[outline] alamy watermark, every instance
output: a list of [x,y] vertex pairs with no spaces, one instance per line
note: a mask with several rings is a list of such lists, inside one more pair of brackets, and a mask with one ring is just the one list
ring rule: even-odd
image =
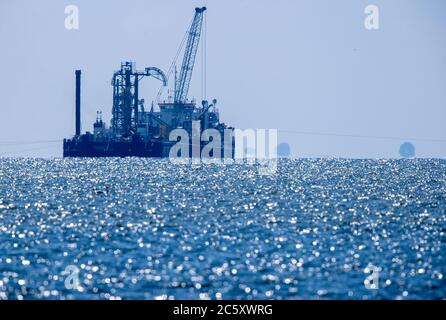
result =
[[78,30],[79,28],[79,10],[78,6],[74,5],[67,5],[64,11],[66,16],[65,18],[64,25],[67,30]]
[[74,265],[70,265],[65,268],[65,269],[63,273],[66,277],[64,283],[66,289],[70,290],[81,291],[79,276],[80,271],[79,268]]
[[378,290],[379,288],[379,277],[381,269],[381,268],[369,263],[367,267],[364,270],[364,274],[368,274],[367,275],[364,281],[364,285],[366,289],[371,290]]
[[170,162],[184,164],[196,164],[200,163],[209,164],[239,164],[246,163],[252,165],[258,165],[260,175],[274,175],[277,171],[277,129],[225,129],[223,132],[215,129],[208,129],[201,131],[199,121],[193,121],[191,131],[180,128],[171,131],[169,135],[169,141],[175,142],[171,147],[169,153]]
[[364,12],[367,15],[364,21],[364,27],[368,30],[379,30],[380,26],[380,20],[379,7],[376,5],[369,5],[365,7]]

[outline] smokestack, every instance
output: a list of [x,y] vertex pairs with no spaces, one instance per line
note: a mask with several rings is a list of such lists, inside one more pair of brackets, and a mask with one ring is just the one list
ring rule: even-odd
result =
[[76,132],[76,136],[79,136],[81,133],[81,70],[76,70],[75,74],[76,76],[76,109],[75,114],[76,118],[75,122]]

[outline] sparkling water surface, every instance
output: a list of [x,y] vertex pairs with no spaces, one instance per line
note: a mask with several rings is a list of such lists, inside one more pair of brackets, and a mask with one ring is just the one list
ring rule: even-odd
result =
[[[9,299],[332,299],[446,299],[446,160],[280,160],[277,176],[259,176],[255,167],[247,165],[175,165],[166,160],[130,159],[0,159],[0,298]],[[363,282],[368,275],[364,271],[370,264],[380,269],[377,290],[367,289]],[[72,286],[73,272],[77,267],[80,286]]]

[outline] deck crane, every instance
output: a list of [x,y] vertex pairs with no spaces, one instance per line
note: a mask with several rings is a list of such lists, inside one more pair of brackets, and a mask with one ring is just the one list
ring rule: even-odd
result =
[[197,52],[198,47],[200,40],[202,28],[204,12],[206,11],[206,6],[201,8],[196,8],[194,18],[188,33],[188,37],[183,60],[181,69],[179,77],[175,85],[174,102],[176,106],[180,106],[186,103],[188,93]]

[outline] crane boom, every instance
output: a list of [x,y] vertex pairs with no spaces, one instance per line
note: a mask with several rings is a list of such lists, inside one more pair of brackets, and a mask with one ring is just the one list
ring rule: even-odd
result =
[[201,8],[195,8],[195,15],[191,26],[189,31],[188,38],[181,69],[180,76],[176,85],[176,89],[174,98],[175,104],[184,104],[186,101],[188,93],[192,75],[194,65],[201,34],[203,18],[204,13],[206,10],[206,6]]

